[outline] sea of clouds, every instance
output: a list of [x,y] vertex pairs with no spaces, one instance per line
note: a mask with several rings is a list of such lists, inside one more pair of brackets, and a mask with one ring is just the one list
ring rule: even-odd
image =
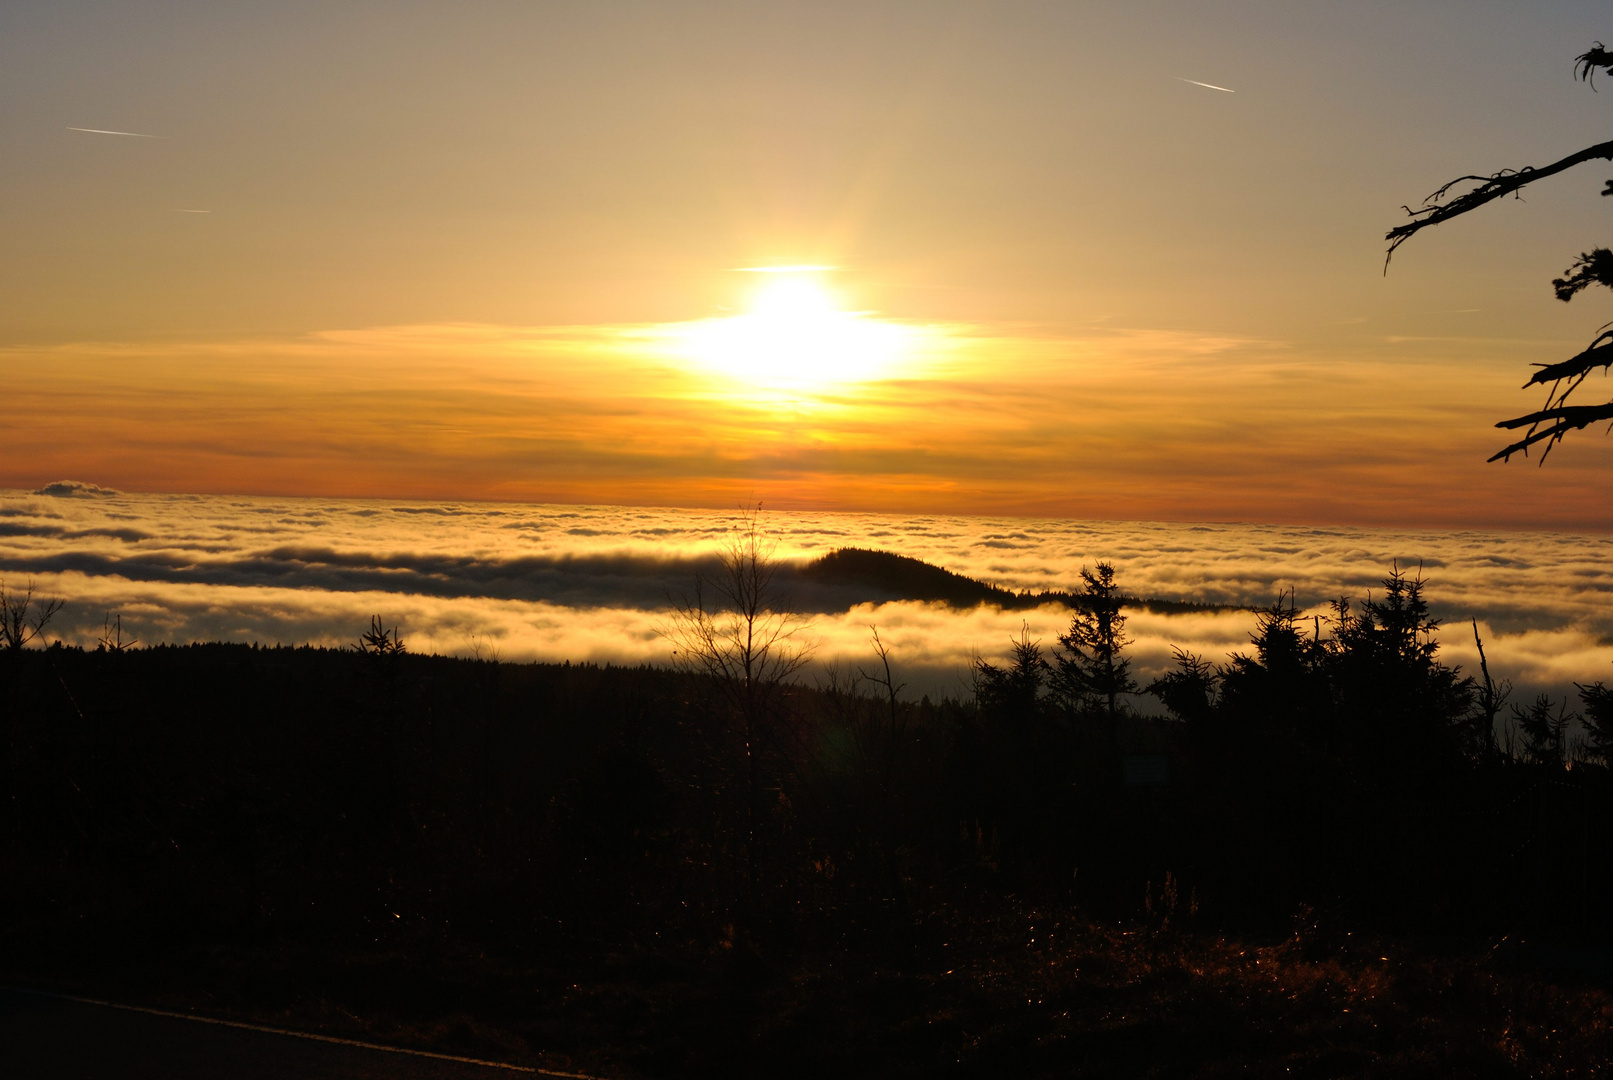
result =
[[[49,629],[66,642],[93,645],[111,614],[141,643],[217,640],[332,645],[352,643],[374,614],[400,627],[411,650],[524,659],[663,664],[671,651],[660,630],[741,519],[738,512],[616,507],[126,494],[65,480],[32,492],[0,491],[0,582],[68,601]],[[1423,576],[1442,630],[1443,657],[1477,671],[1472,619],[1477,621],[1493,673],[1514,680],[1520,693],[1569,691],[1573,683],[1613,679],[1613,537],[1554,533],[1397,531],[1349,528],[776,512],[759,515],[782,560],[796,565],[844,545],[889,550],[1013,590],[1077,590],[1081,567],[1111,560],[1127,594],[1237,606],[1233,609],[1167,615],[1133,609],[1128,626],[1137,673],[1145,680],[1168,666],[1172,644],[1218,660],[1249,645],[1253,611],[1291,590],[1301,608],[1321,612],[1330,598],[1375,593],[1392,564]],[[868,664],[871,629],[876,627],[915,694],[961,691],[974,656],[999,657],[1022,629],[1050,646],[1070,616],[1061,606],[1011,611],[887,600],[798,580],[783,574],[823,663]]]

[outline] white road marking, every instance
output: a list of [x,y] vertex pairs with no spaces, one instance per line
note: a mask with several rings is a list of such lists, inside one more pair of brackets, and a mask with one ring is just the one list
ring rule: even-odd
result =
[[0,986],[0,992],[16,993],[168,1018],[192,1021],[226,1027],[398,1054],[435,1059],[569,1080],[606,1080],[591,1074],[573,1073],[391,1046],[333,1036],[310,1033],[215,1018],[20,987]]

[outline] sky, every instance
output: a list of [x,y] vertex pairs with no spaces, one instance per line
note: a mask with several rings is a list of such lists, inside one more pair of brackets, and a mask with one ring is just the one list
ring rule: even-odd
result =
[[132,491],[700,506],[1154,520],[1593,530],[1613,529],[1613,447],[1599,430],[1573,436],[1545,463],[1484,464],[1506,438],[1491,425],[1539,406],[1527,365],[1571,356],[1609,319],[1603,295],[1559,304],[1548,285],[1579,252],[1608,241],[1599,189],[1613,172],[1585,167],[1414,238],[1384,271],[1382,234],[1437,185],[1462,174],[1547,162],[1607,136],[1613,100],[1572,79],[1572,58],[1613,27],[1592,3],[539,3],[384,4],[11,2],[0,13],[0,438],[0,486],[29,490],[66,478]]

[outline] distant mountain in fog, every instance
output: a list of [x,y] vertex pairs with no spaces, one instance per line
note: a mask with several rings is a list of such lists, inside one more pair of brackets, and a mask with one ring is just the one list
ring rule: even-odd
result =
[[[1066,591],[1019,592],[1006,590],[916,559],[885,551],[849,547],[837,549],[804,565],[797,573],[807,584],[842,589],[860,597],[859,602],[883,602],[899,600],[942,603],[955,607],[973,607],[985,604],[1007,609],[1026,609],[1051,604],[1081,606],[1081,597]],[[1127,597],[1125,604],[1160,613],[1174,613],[1236,609],[1235,606]]]
[[1006,607],[1017,606],[1018,594],[960,575],[918,559],[884,551],[849,547],[835,550],[804,565],[798,573],[808,583],[839,587],[866,594],[866,601],[913,600],[945,603],[952,606],[970,607],[985,603]]

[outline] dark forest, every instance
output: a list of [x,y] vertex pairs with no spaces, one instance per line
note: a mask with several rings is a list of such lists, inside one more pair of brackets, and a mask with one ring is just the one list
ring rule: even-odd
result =
[[[937,701],[903,694],[900,659],[879,644],[859,670],[755,667],[754,697],[700,665],[640,668],[528,664],[417,655],[379,617],[349,650],[209,644],[131,648],[112,626],[99,649],[16,647],[0,651],[6,764],[0,846],[8,870],[0,921],[6,978],[487,1057],[614,1075],[1217,1075],[1230,1071],[1365,1074],[1582,1075],[1608,1056],[1606,966],[1613,887],[1613,716],[1605,687],[1584,687],[1580,701],[1508,702],[1508,687],[1442,665],[1421,579],[1391,569],[1378,598],[1303,619],[1285,596],[1259,614],[1249,648],[1219,664],[1181,652],[1171,673],[1140,687],[1125,655],[1125,599],[1111,567],[1100,563],[1070,602],[1071,628],[1055,642],[1013,641],[1005,658],[977,662],[972,695]],[[701,608],[711,627],[736,614],[728,601]]]

